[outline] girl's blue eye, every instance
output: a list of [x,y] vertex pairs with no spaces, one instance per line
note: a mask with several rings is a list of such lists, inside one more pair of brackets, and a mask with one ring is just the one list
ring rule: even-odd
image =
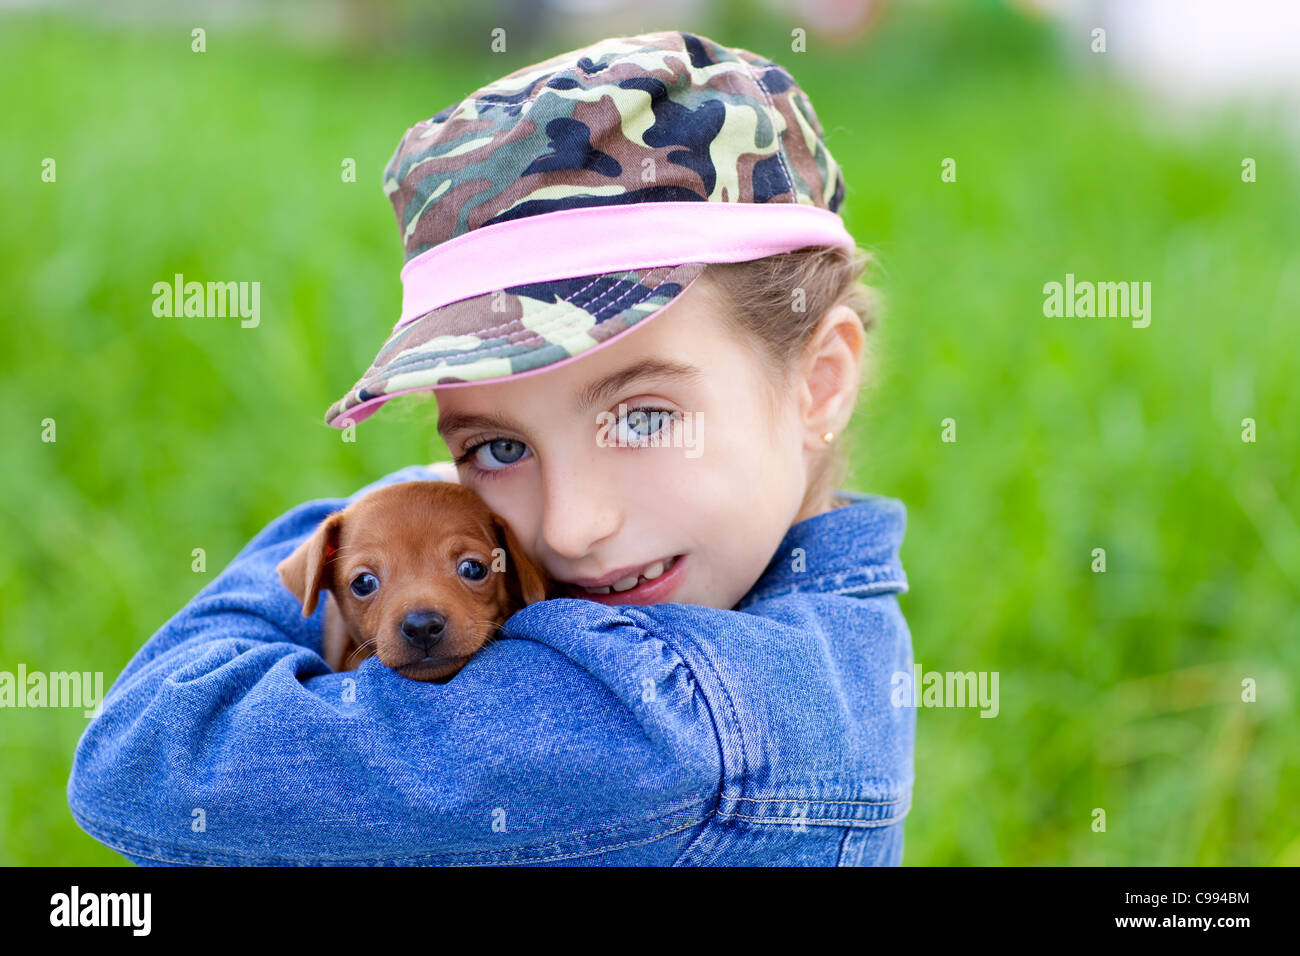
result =
[[525,457],[528,447],[521,442],[509,439],[495,439],[478,444],[462,456],[462,460],[472,457],[476,466],[488,471],[499,470]]
[[476,581],[481,580],[486,577],[488,570],[486,566],[480,561],[473,559],[465,559],[458,564],[457,573],[467,579]]
[[670,409],[638,408],[630,410],[619,422],[618,439],[620,443],[635,443],[646,440],[670,427],[677,414]]
[[359,597],[365,597],[373,593],[378,590],[380,585],[376,576],[367,572],[359,575],[352,580],[350,587],[353,593]]
[[[530,453],[526,444],[513,439],[497,438],[480,442],[467,448],[454,462],[458,466],[469,462],[480,478],[492,478],[517,462],[526,459]],[[669,431],[676,420],[680,418],[680,413],[670,409],[644,407],[629,410],[618,422],[615,444],[635,447]]]

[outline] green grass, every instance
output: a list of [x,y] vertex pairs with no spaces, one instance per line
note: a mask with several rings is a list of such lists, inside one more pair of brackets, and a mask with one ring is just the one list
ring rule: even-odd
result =
[[[928,670],[998,670],[1002,712],[991,721],[968,709],[920,712],[915,800],[907,828],[907,863],[1300,864],[1300,775],[1294,755],[1300,646],[1300,553],[1294,345],[1300,286],[1300,173],[1278,134],[1227,115],[1178,133],[1122,89],[1099,59],[1069,72],[1051,35],[984,6],[955,20],[930,10],[900,12],[863,50],[790,55],[788,26],[701,30],[783,61],[811,95],[849,185],[846,216],[856,237],[877,252],[888,311],[878,336],[879,368],[853,424],[854,487],[899,496],[910,508],[904,556],[912,591],[903,598],[918,661]],[[344,494],[402,465],[444,457],[426,405],[387,409],[346,445],[320,416],[366,365],[399,312],[399,241],[378,177],[403,130],[486,81],[540,57],[308,51],[256,33],[210,34],[208,54],[192,55],[185,31],[97,29],[28,16],[6,18],[0,34],[0,86],[9,91],[0,163],[4,450],[0,503],[10,545],[0,550],[0,670],[102,670],[110,683],[133,653],[268,521],[302,500]],[[73,823],[63,796],[81,712],[0,710],[0,864],[120,862]],[[261,327],[241,330],[237,320],[154,318],[151,286],[174,275],[262,282]],[[1042,286],[1070,272],[1080,279],[1152,282],[1152,326],[1133,330],[1125,319],[1045,319]],[[1258,160],[1259,182],[1240,182],[1242,156]],[[957,159],[957,183],[939,181],[942,158]],[[57,159],[57,183],[40,182],[42,158]],[[1240,702],[1242,679],[1258,681],[1258,702]],[[340,181],[343,158],[356,159],[358,183]],[[57,420],[57,443],[39,440],[44,418]],[[1089,571],[1096,547],[1107,549],[1107,573]],[[196,547],[207,550],[207,573],[189,570]],[[1258,442],[1240,441],[1245,417],[1257,421]],[[957,421],[957,442],[939,440],[945,418]],[[1091,831],[1093,808],[1107,811],[1106,833]]]

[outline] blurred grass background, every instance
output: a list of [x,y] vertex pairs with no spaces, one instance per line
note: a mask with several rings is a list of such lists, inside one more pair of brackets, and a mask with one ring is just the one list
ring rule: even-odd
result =
[[[845,215],[859,241],[877,252],[888,313],[877,338],[878,370],[853,425],[854,488],[901,497],[910,510],[903,555],[912,590],[901,599],[925,670],[998,670],[1002,712],[920,711],[915,796],[906,831],[906,864],[1300,864],[1300,774],[1295,757],[1300,617],[1300,543],[1295,409],[1297,301],[1300,297],[1300,173],[1284,131],[1229,111],[1192,125],[1167,122],[1096,60],[1072,61],[1050,25],[996,3],[897,6],[861,41],[790,53],[790,20],[744,3],[636,27],[691,29],[781,61],[812,97],[849,187]],[[400,310],[400,247],[379,174],[404,130],[495,77],[586,41],[585,35],[492,55],[472,18],[403,28],[364,16],[329,40],[231,21],[209,25],[206,54],[191,53],[189,21],[125,23],[29,11],[2,18],[0,80],[7,104],[0,158],[3,457],[0,502],[9,545],[0,550],[0,670],[103,670],[106,688],[136,650],[272,518],[308,498],[344,495],[403,465],[445,458],[428,405],[389,406],[348,445],[320,417],[366,366]],[[85,722],[78,710],[0,710],[0,864],[117,864],[124,861],[77,829],[64,800],[71,755]],[[1152,282],[1152,326],[1139,331],[1123,319],[1045,319],[1042,286],[1070,272],[1081,280]],[[173,277],[261,282],[261,327],[242,330],[237,319],[155,319],[151,287]],[[1259,182],[1241,182],[1242,157],[1257,159]],[[1258,681],[1258,702],[1240,702],[1242,679]],[[57,159],[57,183],[40,182],[43,158]],[[940,182],[943,158],[957,159],[957,183]],[[193,548],[207,550],[207,573],[190,571]],[[39,440],[44,418],[57,420],[57,443]],[[1096,547],[1107,549],[1107,573],[1089,571]],[[1243,417],[1257,421],[1258,442],[1241,441]],[[939,441],[944,418],[957,421],[957,442]],[[341,181],[343,159],[356,159],[357,183]],[[1093,808],[1107,811],[1106,833],[1092,832]]]

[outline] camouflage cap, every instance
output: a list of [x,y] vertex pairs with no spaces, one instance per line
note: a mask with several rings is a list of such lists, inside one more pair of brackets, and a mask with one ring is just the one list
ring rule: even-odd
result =
[[813,245],[853,245],[838,214],[845,193],[841,171],[826,148],[812,104],[784,69],[763,57],[691,34],[661,32],[608,39],[511,73],[406,131],[384,173],[383,185],[394,206],[405,249],[403,315],[364,376],[326,412],[325,422],[339,428],[366,419],[396,395],[450,385],[486,383],[543,370],[598,348],[663,310],[713,262],[745,261]]

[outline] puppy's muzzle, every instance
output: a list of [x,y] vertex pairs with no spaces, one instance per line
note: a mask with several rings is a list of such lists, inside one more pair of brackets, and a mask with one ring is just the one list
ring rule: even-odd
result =
[[403,618],[400,629],[403,637],[407,642],[427,656],[442,639],[445,633],[446,625],[445,616],[434,610],[417,610],[409,613]]

